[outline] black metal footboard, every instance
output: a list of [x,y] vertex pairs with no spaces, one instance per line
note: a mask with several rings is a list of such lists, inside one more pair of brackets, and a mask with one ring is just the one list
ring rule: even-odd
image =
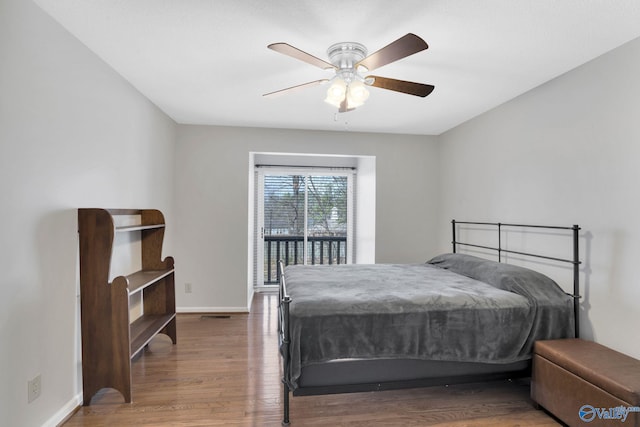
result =
[[290,367],[290,361],[289,357],[290,353],[289,344],[290,346],[289,323],[289,311],[291,299],[288,294],[286,288],[286,284],[284,276],[284,264],[282,260],[278,260],[278,267],[279,288],[278,309],[278,329],[279,349],[283,363],[283,375],[282,379],[283,387],[283,416],[282,425],[289,425],[289,397],[290,392],[288,382]]

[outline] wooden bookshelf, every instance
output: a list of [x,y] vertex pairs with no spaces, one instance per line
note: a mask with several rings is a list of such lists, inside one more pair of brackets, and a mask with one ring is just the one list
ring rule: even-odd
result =
[[[164,217],[160,211],[149,209],[93,209],[78,209],[78,222],[80,253],[81,316],[82,338],[83,404],[89,405],[93,396],[102,388],[109,387],[118,390],[127,402],[131,402],[131,360],[159,333],[167,334],[176,343],[174,259],[170,256],[161,261],[161,256],[165,227]],[[125,233],[139,232],[141,241],[141,270],[132,274],[118,276],[109,282],[113,245],[115,233]],[[141,293],[143,310],[142,316],[130,322],[130,296]],[[114,217],[119,215],[140,216],[140,224],[117,226]]]

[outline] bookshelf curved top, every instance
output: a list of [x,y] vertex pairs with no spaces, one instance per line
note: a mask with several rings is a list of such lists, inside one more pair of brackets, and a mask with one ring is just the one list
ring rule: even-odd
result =
[[[79,211],[91,212],[90,211],[100,212],[107,215],[112,218],[113,227],[115,232],[127,232],[156,229],[165,227],[165,222],[163,213],[156,209],[123,209],[83,208]],[[113,218],[118,216],[139,216],[142,221],[138,224],[118,225]]]

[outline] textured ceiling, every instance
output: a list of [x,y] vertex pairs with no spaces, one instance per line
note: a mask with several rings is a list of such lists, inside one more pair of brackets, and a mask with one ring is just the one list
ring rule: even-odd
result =
[[[175,121],[179,123],[437,135],[639,36],[640,2],[636,0],[430,0],[365,1],[205,0],[34,0],[38,4]],[[327,47],[342,40],[363,43],[371,53],[411,31],[429,43],[429,49],[376,70],[375,75],[431,84],[436,88],[426,99],[371,87],[366,105],[352,112],[337,114],[335,108],[323,102],[327,86],[316,86],[275,98],[264,98],[261,94],[333,75],[329,72],[267,49],[269,43],[285,42],[325,60]]]

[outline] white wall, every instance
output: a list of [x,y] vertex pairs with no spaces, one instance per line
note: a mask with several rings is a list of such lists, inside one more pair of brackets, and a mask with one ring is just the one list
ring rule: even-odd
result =
[[[176,226],[179,230],[175,243],[176,262],[180,267],[177,273],[177,305],[184,310],[195,307],[211,310],[246,310],[248,274],[247,270],[247,239],[249,172],[249,152],[331,154],[376,156],[376,262],[422,262],[432,255],[436,242],[430,238],[435,233],[437,209],[438,173],[436,138],[432,137],[353,133],[196,126],[178,126],[178,133],[176,163]],[[184,294],[184,283],[192,283],[193,293]]]
[[[8,426],[30,426],[54,425],[75,406],[81,389],[77,284],[77,232],[76,207],[155,207],[164,210],[171,225],[175,124],[98,58],[29,0],[0,0],[0,178],[2,241],[0,248],[0,396],[0,424]],[[41,373],[42,395],[27,405],[27,381]],[[165,251],[172,254],[169,243]]]
[[[633,41],[440,136],[442,171],[442,218],[526,222],[568,225],[576,223],[582,226],[581,248],[583,262],[583,282],[582,320],[584,336],[639,358],[640,350],[637,328],[640,323],[640,281],[637,268],[640,257],[640,199],[637,185],[640,181],[640,39]],[[440,238],[444,248],[449,238],[447,233]]]

